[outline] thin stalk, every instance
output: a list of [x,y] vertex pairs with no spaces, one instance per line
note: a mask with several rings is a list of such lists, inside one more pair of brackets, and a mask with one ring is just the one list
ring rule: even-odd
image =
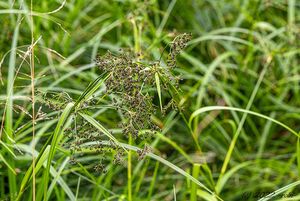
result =
[[[33,3],[32,0],[31,0],[30,9],[31,29],[31,48],[30,61],[31,81],[31,87],[32,115],[32,141],[35,141],[35,97],[34,93],[35,89],[34,83],[35,75],[34,67],[35,69],[34,58],[34,37],[33,28],[34,28],[32,11],[33,7]],[[36,195],[35,197],[36,192],[35,185],[36,185],[35,174],[35,153],[34,155],[35,149],[35,144],[36,143],[32,144],[32,197],[33,195],[32,200],[35,201],[36,199]]]
[[157,160],[154,171],[152,178],[152,179],[148,193],[147,200],[150,201],[151,199],[151,198],[155,184],[157,176],[159,166],[159,162]]
[[[191,195],[190,200],[193,201],[197,201],[197,185],[195,183],[191,183],[191,193],[190,197]],[[193,164],[192,175],[193,177],[197,179],[199,177],[200,169],[200,164]]]
[[[132,154],[131,150],[128,150],[128,154],[127,169],[127,175],[128,183],[127,181],[128,195],[128,201],[132,201],[132,166],[131,162],[132,158]],[[132,145],[132,137],[130,133],[129,136],[129,145]]]
[[[6,141],[7,145],[11,145],[12,143],[11,139],[14,140],[13,137],[13,103],[14,87],[13,89],[14,81],[14,77],[16,61],[16,54],[17,50],[16,49],[18,41],[19,34],[19,30],[21,19],[21,15],[18,15],[17,23],[15,28],[14,31],[11,49],[9,60],[8,74],[7,81],[7,101],[4,114],[3,115],[2,123],[0,131],[0,139],[1,141],[2,134],[5,133],[6,135],[4,136]],[[9,187],[10,199],[15,199],[17,192],[16,176],[8,167],[8,183]],[[11,168],[14,169],[15,167],[15,161],[9,154],[7,157],[8,164],[9,163]],[[3,133],[3,131],[3,121],[5,124],[5,128]]]

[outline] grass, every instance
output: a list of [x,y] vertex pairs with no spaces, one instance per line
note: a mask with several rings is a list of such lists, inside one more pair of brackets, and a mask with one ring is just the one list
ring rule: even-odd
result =
[[[300,4],[295,0],[258,1],[254,0],[199,1],[187,0],[160,1],[156,0],[142,1],[133,0],[119,1],[88,0],[84,1],[55,0],[49,1],[0,1],[0,21],[1,25],[0,42],[0,200],[129,200],[299,200],[300,186],[299,100]],[[135,98],[136,102],[145,104],[140,111],[130,107],[134,102],[123,102],[131,91],[117,91],[116,87],[110,92],[106,90],[114,75],[115,71],[99,67],[96,59],[110,51],[117,61],[120,48],[131,53],[138,68],[144,68],[151,82],[141,81],[140,92],[153,99]],[[192,33],[192,38],[177,57],[176,67],[168,69],[171,47],[183,33]],[[136,125],[138,139],[130,129],[128,136],[124,135],[124,125]],[[173,81],[177,76],[181,76],[178,85]],[[127,76],[118,83],[127,83]]]

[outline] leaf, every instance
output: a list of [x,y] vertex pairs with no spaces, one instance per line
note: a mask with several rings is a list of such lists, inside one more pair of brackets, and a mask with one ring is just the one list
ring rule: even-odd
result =
[[217,194],[221,194],[220,193],[222,190],[224,186],[228,180],[234,173],[243,168],[247,166],[252,164],[252,162],[246,162],[242,163],[234,167],[227,172],[222,176],[219,179],[215,188]]
[[189,126],[191,126],[192,121],[194,118],[202,113],[215,110],[225,110],[236,111],[246,113],[263,118],[273,122],[283,127],[298,137],[299,137],[299,134],[291,128],[284,124],[279,121],[276,120],[272,118],[262,114],[248,110],[243,109],[239,108],[223,106],[208,106],[199,109],[193,112],[191,116],[190,117],[189,122]]
[[[50,144],[51,138],[52,137],[50,137],[42,148],[37,157],[36,158],[35,173],[37,174],[39,170],[40,163],[43,164],[44,160],[46,160],[48,156],[49,150],[48,151],[49,147],[48,144]],[[25,175],[22,180],[20,188],[19,193],[16,200],[20,200],[21,197],[23,192],[26,187],[27,184],[30,179],[32,179],[32,174],[33,164],[31,164],[31,165],[26,172]],[[19,148],[23,146],[22,145],[18,145]],[[47,155],[45,159],[45,154]]]
[[260,199],[257,201],[265,201],[269,200],[274,197],[294,187],[298,185],[300,185],[300,180],[299,180],[295,182],[294,182],[283,187],[275,191]]
[[[75,199],[75,197],[73,193],[69,187],[60,175],[60,173],[56,172],[55,168],[52,166],[50,166],[50,174],[54,177],[54,181],[58,180],[57,181],[57,182],[62,188],[68,196],[70,200],[74,201]],[[34,154],[39,156],[39,159],[36,164],[35,169],[36,173],[40,170],[43,165],[43,167],[47,167],[47,165],[46,161],[47,161],[50,149],[50,145],[49,145],[42,151],[44,152],[38,152],[35,150],[34,149]],[[26,173],[22,181],[22,184],[20,185],[22,186],[26,185],[28,180],[29,180],[29,177],[32,177],[32,169],[29,169]],[[32,154],[32,148],[27,145],[21,144],[17,144],[16,146],[22,150],[30,154]],[[16,200],[21,200],[22,192],[24,191],[20,191]],[[20,189],[25,189],[23,188],[21,187],[22,188]],[[68,159],[69,158],[65,159],[68,160]],[[40,184],[43,185],[43,183]]]
[[56,148],[58,143],[59,135],[61,135],[63,131],[63,127],[65,123],[68,118],[70,113],[74,106],[74,103],[70,102],[72,103],[68,103],[61,116],[58,122],[53,135],[49,154],[47,162],[47,164],[44,177],[44,197],[48,196],[47,195],[47,192],[49,177],[51,162],[54,156]]
[[14,169],[15,168],[12,168],[9,164],[7,160],[6,162],[6,160],[2,155],[0,152],[0,161],[4,161],[3,162],[14,175],[16,175],[16,173]]
[[202,191],[198,189],[197,192],[197,196],[201,197],[202,198],[207,201],[217,201],[216,196],[210,194],[204,191]]
[[79,112],[80,115],[91,124],[96,128],[102,132],[110,139],[118,145],[122,147],[125,151],[127,151],[119,142],[110,132],[97,121],[92,117],[83,113],[81,113]]
[[[49,154],[50,146],[48,145],[44,150],[39,153],[39,157],[37,159],[35,166],[35,174],[37,174],[42,166],[47,159]],[[21,183],[21,185],[19,193],[17,197],[17,200],[21,200],[20,199],[22,195],[23,189],[25,189],[28,181],[30,179],[32,179],[32,164],[30,167],[25,174],[25,175]],[[29,153],[33,152],[32,151],[29,147],[21,145],[16,145],[20,148],[28,152]]]
[[[63,113],[58,121],[55,131],[48,139],[38,154],[36,161],[35,173],[37,174],[39,170],[37,167],[38,165],[41,166],[47,158],[44,158],[49,155],[48,147],[50,143],[53,143],[53,139],[55,135],[58,135],[61,128],[62,128],[63,124],[74,106],[74,103],[69,103],[64,110]],[[17,200],[20,200],[23,193],[29,180],[32,178],[32,174],[33,164],[31,164],[22,180],[21,184],[17,198]],[[49,175],[49,168],[51,167],[48,167],[47,171],[48,172],[44,173]],[[43,180],[46,182],[47,182],[47,180]],[[47,179],[49,177],[48,175]]]
[[298,136],[297,142],[297,146],[296,150],[297,156],[297,162],[298,176],[300,175],[300,139]]
[[74,107],[76,107],[81,103],[89,98],[103,83],[110,75],[111,74],[104,73],[97,78],[97,79],[90,83],[86,89],[85,89],[81,95],[77,100],[75,103]]
[[156,72],[155,74],[155,78],[157,90],[158,96],[159,98],[160,108],[162,112],[162,105],[161,92],[160,81],[158,73]]
[[16,156],[12,150],[5,144],[7,143],[5,143],[1,140],[0,139],[0,143],[8,152],[7,153],[11,154],[15,159],[16,157]]
[[71,200],[76,200],[74,195],[73,193],[67,185],[62,179],[61,176],[60,176],[63,170],[68,163],[69,161],[69,157],[67,157],[61,165],[57,173],[54,168],[51,170],[50,171],[54,178],[48,190],[47,195],[47,200],[50,200],[50,197],[53,190],[57,182],[58,183],[59,183],[64,190],[69,196],[70,199],[71,197]]
[[[192,183],[191,185],[190,192],[191,190],[190,200],[192,201],[196,201],[197,199],[197,187],[195,183]],[[200,167],[201,165],[196,163],[194,165],[193,163],[192,175],[194,178],[198,178],[199,176],[200,171]]]

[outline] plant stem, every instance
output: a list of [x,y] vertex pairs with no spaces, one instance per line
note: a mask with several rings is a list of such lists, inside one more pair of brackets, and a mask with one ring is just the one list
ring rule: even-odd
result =
[[[132,201],[132,167],[131,165],[132,153],[130,149],[128,152],[128,158],[127,165],[128,163],[127,167],[128,165],[127,169],[128,167],[127,171],[128,169],[127,173],[128,181],[127,185],[128,189],[128,201]],[[132,137],[130,133],[129,135],[129,145],[133,144],[132,143]]]

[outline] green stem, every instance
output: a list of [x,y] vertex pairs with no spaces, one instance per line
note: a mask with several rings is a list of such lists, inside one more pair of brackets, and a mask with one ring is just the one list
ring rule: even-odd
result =
[[[191,185],[191,195],[190,200],[193,201],[197,201],[197,186],[196,184],[192,182]],[[197,179],[199,175],[200,169],[200,164],[193,164],[192,176]]]
[[[131,150],[129,150],[128,153],[127,169],[127,175],[128,181],[127,185],[128,189],[128,201],[132,201],[132,168],[131,164],[132,154]],[[129,135],[129,145],[133,144],[132,143],[132,137],[130,133]]]

